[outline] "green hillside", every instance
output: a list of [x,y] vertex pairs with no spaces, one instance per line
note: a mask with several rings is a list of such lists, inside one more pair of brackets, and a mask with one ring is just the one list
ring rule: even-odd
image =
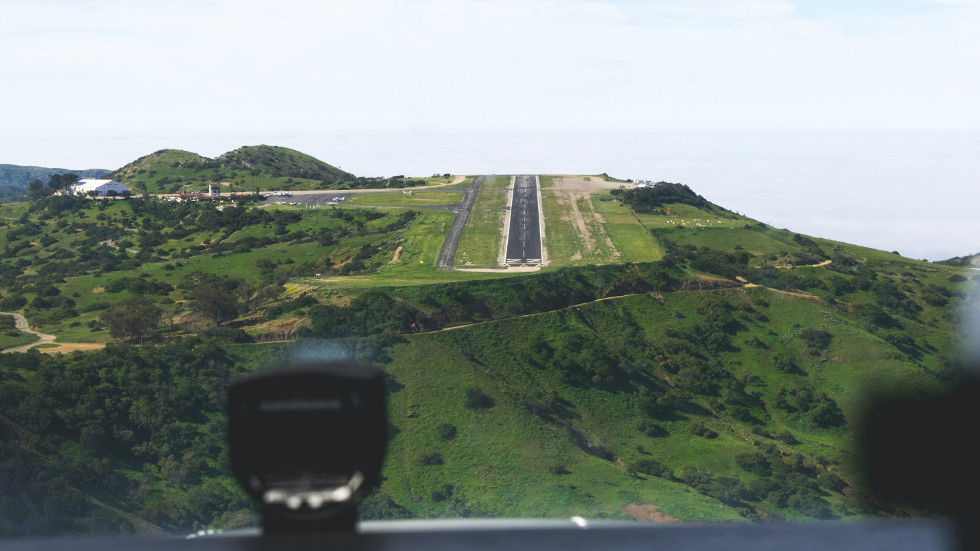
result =
[[108,174],[108,177],[130,186],[139,193],[155,194],[205,190],[207,185],[213,183],[222,184],[222,192],[250,192],[258,190],[295,190],[404,187],[410,185],[425,185],[423,180],[407,180],[402,177],[382,178],[368,178],[358,177],[301,152],[278,146],[259,145],[241,147],[212,159],[187,151],[172,149],[164,149],[142,157]]
[[[566,249],[613,260],[588,264],[562,259],[536,273],[442,271],[434,265],[454,213],[413,208],[413,196],[399,194],[397,206],[332,208],[256,207],[244,198],[234,207],[142,200],[104,201],[58,196],[0,206],[0,311],[20,311],[40,330],[57,336],[56,350],[106,348],[70,354],[0,354],[0,489],[27,497],[15,506],[0,501],[0,534],[178,530],[249,525],[256,516],[229,474],[224,445],[223,388],[230,378],[312,349],[378,363],[389,373],[391,437],[383,484],[361,507],[364,518],[566,516],[694,521],[849,518],[916,514],[878,504],[867,496],[856,462],[854,430],[867,390],[896,386],[928,394],[957,379],[958,317],[973,271],[778,229],[714,206],[687,188],[658,188],[577,196],[578,213],[592,212],[584,229],[611,242],[593,249],[566,237]],[[171,150],[158,155],[178,165],[214,162]],[[561,232],[568,219],[546,213],[546,232]],[[45,500],[56,487],[63,500]]]
[[353,175],[306,154],[288,148],[275,146],[261,145],[257,146],[245,146],[221,155],[214,160],[230,169],[240,169],[260,172],[274,176],[299,178],[324,181],[342,181],[352,179]]

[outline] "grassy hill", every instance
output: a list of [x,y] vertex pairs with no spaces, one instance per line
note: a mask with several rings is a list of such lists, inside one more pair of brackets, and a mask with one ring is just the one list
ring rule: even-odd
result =
[[223,166],[233,169],[240,169],[256,171],[280,177],[290,177],[326,181],[342,181],[351,179],[353,175],[321,161],[311,156],[288,148],[275,146],[261,145],[257,146],[245,146],[219,156],[215,160]]
[[203,191],[209,183],[221,183],[224,191],[291,190],[405,187],[409,185],[424,185],[423,180],[407,180],[402,177],[382,178],[368,178],[358,177],[306,154],[285,147],[259,145],[241,147],[212,159],[191,152],[174,149],[164,149],[142,157],[112,172],[107,176],[133,187],[136,191],[153,194],[178,192],[182,190]]
[[[379,363],[389,374],[391,441],[383,485],[362,507],[364,517],[555,516],[698,520],[844,518],[907,514],[869,499],[860,476],[854,431],[868,389],[898,386],[929,394],[958,378],[956,323],[973,275],[969,270],[778,229],[723,209],[684,189],[580,192],[586,177],[542,178],[547,235],[565,235],[549,252],[567,255],[538,273],[441,271],[434,264],[454,213],[413,208],[413,196],[399,194],[397,206],[312,209],[240,205],[219,211],[211,204],[169,204],[155,200],[103,201],[54,197],[0,206],[0,311],[19,311],[62,344],[109,344],[104,350],[55,356],[37,353],[0,355],[0,488],[29,497],[15,509],[0,505],[0,533],[180,530],[248,525],[256,518],[229,473],[224,451],[223,387],[234,376],[312,350]],[[114,338],[105,313],[139,295],[160,311],[160,323],[137,344]],[[229,298],[234,306],[216,315],[206,306],[212,296]],[[170,163],[201,163],[190,153],[168,152]],[[480,232],[497,223],[475,217]],[[38,522],[28,525],[11,521],[25,515]],[[65,500],[46,500],[55,487]]]
[[140,158],[110,173],[109,177],[131,186],[138,190],[153,193],[174,192],[186,187],[197,191],[210,183],[227,182],[227,190],[286,189],[308,188],[319,186],[327,186],[356,178],[352,175],[310,156],[287,148],[261,145],[243,147],[211,159],[191,152],[173,149],[161,150]]

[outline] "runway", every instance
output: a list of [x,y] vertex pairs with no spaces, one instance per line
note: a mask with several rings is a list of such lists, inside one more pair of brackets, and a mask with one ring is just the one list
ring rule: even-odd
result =
[[542,264],[541,238],[538,199],[538,184],[536,176],[528,175],[515,176],[514,194],[512,203],[505,264],[511,266],[536,266]]

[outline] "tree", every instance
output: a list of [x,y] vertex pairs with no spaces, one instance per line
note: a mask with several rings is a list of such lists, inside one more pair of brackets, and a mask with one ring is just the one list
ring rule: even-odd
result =
[[66,173],[64,174],[53,174],[49,176],[49,180],[47,185],[49,190],[51,193],[68,188],[72,185],[76,184],[78,180],[78,176],[74,174]]
[[195,288],[192,295],[192,307],[199,313],[218,324],[233,318],[238,314],[239,308],[238,301],[234,294],[215,283],[208,282],[200,285]]
[[142,342],[159,323],[162,311],[156,304],[141,296],[132,296],[109,307],[101,314],[100,321],[107,326],[112,337],[130,342]]
[[42,181],[38,179],[36,179],[28,184],[28,193],[31,200],[37,200],[49,195]]

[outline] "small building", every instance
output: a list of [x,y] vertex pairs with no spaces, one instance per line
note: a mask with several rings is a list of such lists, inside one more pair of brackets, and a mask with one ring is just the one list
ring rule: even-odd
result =
[[71,186],[71,193],[75,195],[87,195],[94,192],[96,196],[102,197],[113,194],[120,195],[126,192],[130,191],[128,187],[113,180],[103,179],[80,179],[77,183]]
[[207,192],[208,195],[214,197],[220,196],[220,184],[209,184]]

